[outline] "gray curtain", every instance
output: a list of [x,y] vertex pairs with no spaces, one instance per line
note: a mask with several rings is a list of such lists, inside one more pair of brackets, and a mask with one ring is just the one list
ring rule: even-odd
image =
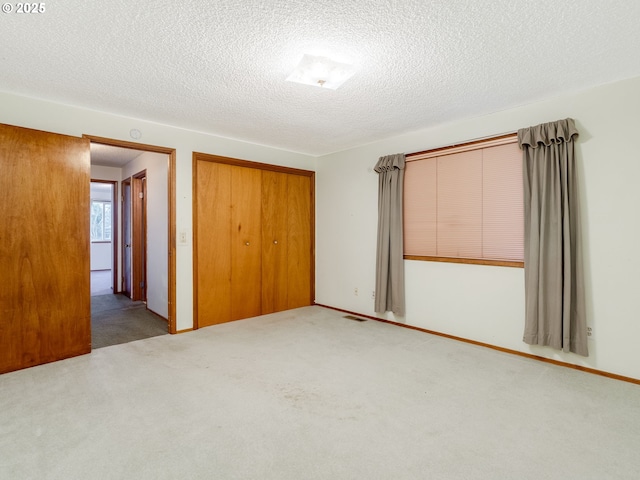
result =
[[379,313],[390,311],[400,316],[405,316],[405,297],[403,247],[403,183],[405,163],[405,154],[395,154],[380,158],[374,169],[379,175],[378,222],[375,311]]
[[573,144],[579,134],[572,118],[518,130],[518,139],[523,152],[523,160],[525,235],[525,290],[526,310],[524,342],[533,345],[543,345],[588,356],[582,257],[580,237],[576,163]]

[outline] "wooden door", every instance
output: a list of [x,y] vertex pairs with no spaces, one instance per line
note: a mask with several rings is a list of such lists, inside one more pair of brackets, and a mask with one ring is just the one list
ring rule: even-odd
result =
[[286,199],[287,210],[286,214],[287,222],[288,248],[287,252],[288,262],[287,284],[288,300],[287,305],[288,309],[311,305],[313,301],[312,294],[312,260],[313,256],[312,247],[312,190],[311,177],[299,175],[288,175],[288,187]]
[[122,182],[122,187],[123,191],[122,202],[123,232],[123,261],[122,270],[123,274],[122,283],[122,291],[127,297],[132,298],[132,285],[131,281],[132,277],[132,254],[131,246],[132,242],[131,223],[131,183],[130,178]]
[[288,309],[288,220],[287,213],[288,179],[289,175],[284,173],[268,171],[263,171],[262,176],[262,313],[267,314]]
[[231,173],[231,319],[235,320],[261,315],[262,286],[261,265],[261,207],[262,173],[259,169],[240,167],[233,167]]
[[132,205],[131,230],[131,274],[132,282],[131,299],[134,301],[146,301],[146,261],[147,251],[146,212],[147,208],[146,189],[146,170],[133,175],[131,182],[131,201]]
[[313,172],[195,153],[193,163],[194,187],[194,313],[196,328],[313,304],[314,271]]
[[0,271],[2,275],[2,287],[0,291],[0,373],[28,367],[91,352],[90,312],[90,251],[89,228],[90,193],[90,159],[89,140],[5,125],[0,125]]
[[197,159],[194,163],[194,224],[195,228],[194,243],[194,253],[197,260],[194,264],[195,302],[196,327],[203,327],[231,321],[231,170],[232,166]]

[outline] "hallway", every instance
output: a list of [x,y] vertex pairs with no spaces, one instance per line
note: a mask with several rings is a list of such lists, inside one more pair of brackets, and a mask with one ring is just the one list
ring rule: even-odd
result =
[[133,302],[126,296],[119,294],[91,296],[91,327],[92,349],[126,343],[147,338],[168,334],[168,329],[166,321],[157,315],[147,310],[145,302]]

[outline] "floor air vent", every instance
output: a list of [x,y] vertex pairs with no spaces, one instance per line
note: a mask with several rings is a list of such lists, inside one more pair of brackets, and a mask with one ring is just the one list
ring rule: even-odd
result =
[[366,321],[366,319],[357,317],[355,316],[349,315],[345,315],[347,316],[342,317],[350,320],[359,321],[357,322],[362,322]]

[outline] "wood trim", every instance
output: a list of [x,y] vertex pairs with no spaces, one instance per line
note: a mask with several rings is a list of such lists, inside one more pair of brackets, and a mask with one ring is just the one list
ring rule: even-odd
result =
[[[121,287],[120,292],[131,298],[132,292],[132,284],[129,285],[129,289],[127,291],[126,268],[125,262],[126,260],[126,246],[125,232],[126,234],[125,220],[128,215],[129,223],[131,222],[131,209],[126,213],[125,194],[128,187],[129,195],[131,197],[131,177],[127,177],[126,179],[121,180],[121,195],[120,210],[122,214],[121,224],[122,228],[122,236],[121,241],[122,245],[121,272]],[[131,265],[129,268],[129,276],[131,276]],[[131,199],[129,199],[129,208],[130,206]],[[129,236],[131,237],[131,232],[129,232]],[[128,239],[131,243],[131,238]]]
[[310,179],[311,209],[311,217],[310,221],[311,233],[311,264],[310,268],[311,272],[310,293],[310,298],[311,304],[315,304],[315,278],[316,254],[315,249],[316,227],[315,221],[316,217],[315,212],[316,212],[315,201],[315,173],[313,171]]
[[91,143],[95,143],[132,149],[151,152],[170,154],[176,151],[172,148],[132,142],[96,136],[84,134],[81,137],[89,139]]
[[157,153],[169,154],[168,180],[169,184],[168,199],[169,224],[168,279],[169,323],[169,333],[178,333],[176,325],[176,213],[176,150],[173,148],[132,142],[91,135],[83,134],[82,137],[90,140],[90,142]]
[[314,171],[300,169],[252,161],[244,160],[204,153],[194,152],[193,157],[194,161],[200,160],[204,161],[208,161],[230,165],[269,171],[291,174],[313,177],[315,175]]
[[174,332],[175,334],[179,334],[191,332],[195,329],[191,328],[188,328],[186,329],[178,330],[175,332]]
[[192,263],[193,307],[193,326],[191,330],[195,330],[199,329],[198,302],[198,268],[199,262],[197,257],[198,247],[197,241],[198,223],[198,199],[197,176],[198,155],[194,152],[192,156],[192,253],[193,258]]
[[517,133],[510,133],[507,134],[485,138],[457,144],[411,153],[405,155],[407,162],[416,161],[439,156],[463,152],[465,151],[472,150],[517,142]]
[[168,187],[168,201],[169,223],[168,227],[169,243],[168,273],[169,277],[168,282],[168,299],[169,303],[168,308],[168,329],[170,334],[177,334],[176,317],[176,221],[176,151],[172,150],[169,156]]
[[113,243],[112,245],[113,249],[112,254],[113,255],[112,262],[112,289],[113,293],[119,293],[118,284],[118,277],[119,271],[118,266],[119,258],[118,253],[119,237],[120,233],[118,199],[118,181],[113,181],[112,214],[112,229],[113,233],[112,238]]
[[389,324],[441,337],[466,343],[487,348],[498,351],[551,364],[558,366],[572,369],[617,380],[640,385],[640,379],[633,378],[578,365],[568,363],[506,348],[485,343],[418,327],[359,313],[331,306],[315,303],[315,305],[321,307]]
[[493,260],[445,257],[428,256],[403,255],[404,260],[426,261],[450,263],[471,264],[498,266],[509,267],[524,268],[524,262],[514,261]]

